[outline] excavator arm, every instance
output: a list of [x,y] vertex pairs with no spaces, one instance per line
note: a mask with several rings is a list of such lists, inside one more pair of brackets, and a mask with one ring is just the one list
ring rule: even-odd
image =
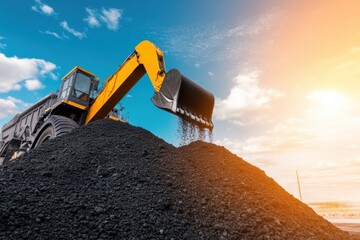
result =
[[214,96],[184,76],[178,70],[173,69],[166,73],[163,52],[149,41],[143,41],[136,46],[135,50],[117,70],[114,74],[107,79],[104,87],[94,101],[89,109],[86,117],[85,124],[104,118],[138,81],[147,73],[155,90],[155,96],[151,99],[155,105],[199,126],[212,129],[213,125],[211,119],[214,103]]

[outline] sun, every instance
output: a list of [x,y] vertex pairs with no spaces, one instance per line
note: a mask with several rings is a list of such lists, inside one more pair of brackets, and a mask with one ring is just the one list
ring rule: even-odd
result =
[[351,101],[344,95],[335,90],[318,90],[310,93],[307,97],[310,103],[310,113],[315,116],[322,117],[339,116],[343,116],[344,113],[348,111],[348,110],[351,105]]
[[345,97],[334,90],[328,90],[326,91],[315,91],[311,93],[307,96],[309,98],[308,99],[312,100],[323,107],[343,107],[346,102],[346,97]]

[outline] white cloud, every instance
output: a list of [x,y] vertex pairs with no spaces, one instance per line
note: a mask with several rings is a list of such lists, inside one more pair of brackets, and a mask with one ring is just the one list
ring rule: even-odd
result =
[[43,89],[45,87],[39,80],[35,79],[28,79],[30,80],[25,80],[25,86],[28,90],[32,91],[34,90]]
[[[0,42],[0,49],[2,49],[6,48],[7,44],[3,43]],[[1,36],[0,37],[0,41],[5,39],[5,37]]]
[[[43,59],[29,58],[8,57],[1,53],[0,54],[0,92],[7,92],[13,90],[20,90],[22,82],[26,84],[26,80],[32,80],[47,76],[49,75],[53,77],[52,71],[56,70],[56,65]],[[33,82],[29,82],[30,86],[34,84]]]
[[118,29],[119,21],[119,20],[122,16],[122,10],[114,8],[111,8],[107,9],[103,8],[102,10],[102,14],[100,17],[100,18],[107,26],[107,28],[114,31]]
[[62,21],[60,24],[61,27],[76,37],[80,39],[86,38],[86,36],[84,32],[80,32],[72,28],[68,25],[67,21]]
[[2,98],[0,98],[0,118],[3,118],[15,115],[17,113],[23,110],[31,104],[27,103],[26,103],[19,99],[14,98],[10,96],[4,99]]
[[209,76],[213,77],[214,75],[214,73],[210,71],[208,73]]
[[310,132],[304,131],[301,129],[287,129],[287,132],[283,132],[281,133],[276,131],[277,125],[274,129],[267,132],[263,135],[259,136],[251,137],[245,140],[241,140],[231,139],[226,138],[220,139],[215,142],[216,144],[225,146],[234,152],[238,154],[245,155],[252,154],[273,153],[285,151],[301,147],[305,147],[311,145],[312,136]]
[[119,21],[122,17],[122,15],[123,11],[121,9],[111,8],[107,9],[103,8],[100,14],[98,9],[93,9],[87,8],[85,9],[88,14],[88,16],[83,20],[87,22],[90,27],[100,27],[101,25],[100,21],[104,23],[107,27],[109,29],[115,31],[118,29],[119,25]]
[[86,21],[90,27],[100,27],[101,25],[97,17],[97,11],[89,8],[86,8],[86,11],[88,14],[87,18],[84,19],[84,21]]
[[269,154],[282,153],[291,150],[304,151],[313,149],[316,152],[324,151],[335,156],[335,152],[344,155],[344,152],[350,154],[355,153],[359,153],[359,145],[357,144],[360,140],[360,105],[354,100],[338,92],[329,90],[317,91],[312,91],[305,95],[303,101],[308,100],[308,107],[299,112],[297,117],[288,118],[274,125],[267,125],[268,130],[264,131],[260,135],[241,140],[223,138],[216,141],[216,143],[227,147],[237,153],[248,154],[256,154],[271,153]]
[[55,9],[50,6],[46,4],[44,4],[39,0],[35,0],[36,4],[37,5],[32,6],[32,10],[36,11],[37,12],[48,16],[53,15],[55,15],[56,14],[54,10]]
[[230,91],[230,94],[226,98],[222,99],[218,98],[215,105],[215,109],[214,113],[215,119],[220,120],[236,120],[242,122],[242,124],[246,124],[243,121],[248,113],[269,108],[271,101],[284,95],[278,91],[274,89],[267,88],[260,86],[259,79],[259,72],[254,71],[243,74],[239,74],[235,79],[235,84]]
[[323,177],[336,177],[337,174],[341,172],[346,174],[347,175],[353,175],[351,174],[358,176],[358,174],[360,170],[360,157],[358,154],[357,156],[345,158],[341,159],[341,161],[328,160],[324,161],[320,161],[314,164],[311,168],[312,171],[306,172],[303,173],[303,177],[306,178],[312,178],[320,175]]
[[48,5],[43,4],[40,8],[41,8],[42,12],[47,15],[51,15],[54,14],[54,9]]
[[63,40],[63,36],[62,38],[58,33],[49,31],[48,30],[44,32],[42,31],[40,31],[40,33],[49,35],[59,39]]
[[270,29],[274,23],[278,18],[278,14],[274,13],[275,12],[271,12],[263,15],[253,21],[246,21],[238,26],[235,27],[230,29],[225,33],[221,35],[224,39],[226,37],[243,36],[257,35],[259,34]]
[[12,101],[8,99],[1,99],[0,97],[0,118],[3,118],[11,114],[14,114],[18,112],[18,109],[15,103]]
[[150,34],[155,35],[161,42],[162,48],[168,50],[171,54],[184,59],[194,59],[202,64],[207,61],[218,61],[229,60],[233,63],[238,59],[247,55],[261,52],[265,46],[256,45],[258,39],[265,35],[268,37],[273,33],[267,34],[278,22],[279,14],[273,10],[271,12],[243,21],[232,27],[213,24],[197,26],[187,26],[165,29],[157,29]]

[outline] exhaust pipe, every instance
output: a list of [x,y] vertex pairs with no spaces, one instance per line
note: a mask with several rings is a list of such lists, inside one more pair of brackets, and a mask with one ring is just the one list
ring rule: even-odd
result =
[[212,116],[214,105],[214,98],[213,94],[204,89],[183,75],[176,69],[172,69],[167,72],[159,92],[155,93],[152,99],[153,104],[158,107],[174,114],[185,120],[197,125],[201,128],[208,128],[211,130],[214,126],[212,122]]

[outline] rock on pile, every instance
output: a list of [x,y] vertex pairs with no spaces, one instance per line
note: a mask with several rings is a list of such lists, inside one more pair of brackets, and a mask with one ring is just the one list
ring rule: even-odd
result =
[[143,129],[109,120],[101,120],[76,130],[71,134],[51,140],[16,160],[0,168],[0,239],[353,239],[350,235],[338,229],[328,222],[314,213],[314,211],[290,195],[262,171],[239,158],[222,147],[202,142],[197,142],[177,149]]

